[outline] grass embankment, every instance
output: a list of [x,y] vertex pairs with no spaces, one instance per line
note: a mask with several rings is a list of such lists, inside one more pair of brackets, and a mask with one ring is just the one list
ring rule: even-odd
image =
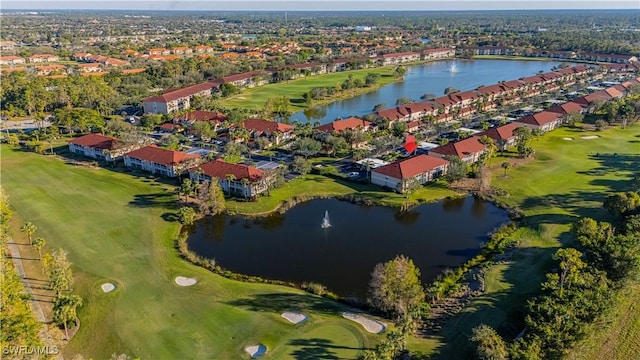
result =
[[[551,256],[557,248],[571,243],[570,225],[582,216],[606,221],[611,219],[602,206],[602,202],[609,192],[630,190],[632,174],[640,169],[640,144],[639,125],[625,129],[615,128],[600,132],[591,133],[570,129],[558,129],[533,142],[536,151],[535,160],[515,167],[509,171],[507,178],[499,167],[494,171],[493,184],[507,191],[510,195],[499,198],[503,203],[522,209],[525,215],[522,226],[515,234],[519,246],[508,263],[492,267],[486,274],[485,281],[486,292],[475,299],[443,327],[440,337],[436,343],[430,341],[414,344],[415,348],[432,354],[439,350],[438,359],[471,358],[473,349],[468,341],[472,328],[482,323],[493,326],[508,339],[513,339],[524,327],[524,311],[526,300],[538,292],[545,273],[554,265]],[[627,295],[628,300],[620,305],[616,311],[616,322],[622,322],[626,338],[615,338],[621,330],[614,325],[599,327],[599,339],[610,339],[615,351],[610,354],[638,354],[640,346],[636,340],[640,333],[640,313],[630,305],[639,298],[639,291]],[[594,352],[594,358],[602,358],[606,354]],[[598,139],[582,139],[590,135],[597,135]],[[498,166],[504,159],[497,159]],[[599,343],[592,340],[591,344]]]
[[307,174],[291,181],[280,188],[271,191],[271,195],[261,197],[255,202],[250,202],[227,200],[227,210],[239,214],[250,216],[257,216],[266,215],[281,208],[290,202],[304,201],[316,198],[336,197],[347,198],[363,203],[396,207],[408,207],[422,203],[436,201],[448,197],[462,196],[460,194],[448,188],[442,183],[429,184],[410,194],[408,199],[406,195],[384,191],[376,185],[359,183],[336,177],[329,177],[312,174]]
[[[270,349],[265,358],[313,358],[318,354],[328,357],[354,358],[360,348],[374,345],[380,336],[367,334],[359,327],[340,317],[343,306],[294,289],[271,285],[243,283],[226,279],[182,260],[173,247],[179,224],[167,220],[177,204],[173,186],[164,184],[152,178],[138,177],[105,169],[74,166],[55,158],[14,150],[3,144],[1,148],[2,164],[2,184],[10,198],[11,205],[24,221],[31,221],[39,227],[36,235],[46,238],[49,249],[61,247],[68,251],[74,268],[75,292],[84,298],[85,304],[79,311],[82,327],[65,350],[65,358],[77,353],[96,359],[108,358],[114,353],[124,353],[144,359],[249,358],[243,351],[245,345],[264,344]],[[280,317],[281,311],[293,309],[309,314],[310,320],[303,325],[293,326]],[[186,288],[178,287],[173,280],[178,275],[197,278],[196,286]],[[114,292],[105,295],[100,289],[100,284],[113,281],[117,287]]]
[[239,94],[220,100],[220,105],[225,108],[239,108],[255,110],[262,110],[268,99],[275,96],[287,96],[290,100],[290,109],[294,112],[308,108],[309,106],[303,98],[303,94],[316,87],[334,87],[348,79],[350,75],[363,80],[367,73],[375,73],[380,75],[377,84],[370,87],[360,88],[343,91],[325,100],[315,101],[310,105],[315,106],[326,104],[343,99],[347,99],[371,91],[398,80],[393,73],[395,68],[389,66],[384,67],[341,72],[311,76],[289,81],[263,85],[255,88],[245,89]]

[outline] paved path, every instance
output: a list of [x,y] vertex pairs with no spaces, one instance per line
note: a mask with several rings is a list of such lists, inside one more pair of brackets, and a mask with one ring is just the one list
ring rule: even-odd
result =
[[18,273],[26,290],[30,295],[31,303],[35,314],[38,321],[42,323],[46,323],[46,319],[39,303],[35,298],[32,290],[26,278],[27,278],[22,262],[19,249],[19,245],[14,242],[11,238],[8,243],[9,254],[14,266]]

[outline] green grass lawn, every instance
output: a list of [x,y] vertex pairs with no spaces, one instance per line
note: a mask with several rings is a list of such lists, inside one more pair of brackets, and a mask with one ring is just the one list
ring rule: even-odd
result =
[[262,196],[255,202],[238,201],[233,199],[228,199],[226,203],[228,210],[234,213],[253,216],[260,215],[265,215],[277,209],[284,203],[291,200],[295,197],[341,197],[349,195],[364,201],[369,201],[381,205],[399,207],[416,205],[420,203],[437,201],[447,197],[455,197],[461,195],[448,188],[442,183],[429,184],[410,194],[408,198],[404,195],[382,190],[379,186],[355,182],[337,177],[329,177],[312,174],[307,174],[291,181],[280,188],[273,190],[270,196]]
[[[467,358],[472,355],[472,348],[468,340],[472,328],[482,323],[494,326],[506,339],[511,339],[523,329],[524,306],[527,299],[538,291],[545,274],[553,264],[550,256],[559,246],[571,244],[570,225],[581,217],[591,217],[601,220],[611,220],[608,214],[600,207],[608,192],[630,190],[632,174],[640,169],[640,125],[625,129],[614,128],[603,132],[589,133],[571,129],[558,129],[533,142],[536,151],[535,160],[515,167],[509,171],[506,179],[498,168],[494,172],[493,184],[508,191],[508,195],[499,200],[522,209],[526,215],[522,226],[515,234],[520,246],[508,264],[492,267],[486,275],[486,293],[475,299],[444,327],[438,344],[432,344],[425,351],[437,348],[440,352],[437,359]],[[634,320],[626,322],[628,331],[634,335],[618,344],[626,355],[630,348],[640,352],[640,345],[632,342],[639,337],[640,314],[636,311]],[[590,135],[598,135],[598,139],[581,139]],[[630,314],[628,310],[620,309],[619,313]],[[499,164],[506,159],[497,159],[495,163]],[[636,290],[635,299],[639,296]]]
[[[334,87],[342,82],[352,75],[356,78],[364,79],[367,73],[376,73],[381,75],[375,87],[355,89],[344,93],[340,97],[336,97],[333,101],[343,98],[349,98],[376,89],[381,86],[394,82],[396,78],[393,74],[393,67],[383,67],[368,69],[342,72],[312,76],[284,82],[269,84],[249,89],[245,89],[239,94],[220,100],[220,106],[227,108],[242,108],[246,109],[259,110],[263,109],[266,102],[270,97],[279,96],[287,96],[290,100],[290,109],[295,112],[304,109],[308,107],[303,98],[303,94],[315,87]],[[321,102],[315,101],[314,105],[319,105],[327,102]]]
[[[144,359],[205,359],[248,359],[242,348],[261,342],[269,348],[266,359],[313,358],[319,344],[326,344],[326,351],[341,357],[354,358],[360,348],[374,345],[381,336],[368,334],[353,323],[340,317],[343,306],[290,288],[270,285],[250,284],[228,280],[180,259],[173,246],[178,230],[178,224],[164,220],[176,207],[175,188],[151,178],[141,177],[100,168],[93,169],[71,165],[58,158],[14,150],[3,144],[1,148],[2,164],[2,183],[12,206],[24,221],[31,221],[39,227],[36,235],[46,239],[50,249],[60,247],[68,251],[74,268],[75,292],[84,298],[86,304],[80,309],[81,329],[63,352],[68,359],[77,353],[96,359],[107,359],[114,353],[124,353]],[[280,317],[280,312],[294,308],[310,316],[309,323],[293,326]],[[179,288],[173,280],[178,275],[197,278],[198,282],[194,287]],[[100,285],[106,281],[116,283],[117,289],[108,295],[101,292]]]

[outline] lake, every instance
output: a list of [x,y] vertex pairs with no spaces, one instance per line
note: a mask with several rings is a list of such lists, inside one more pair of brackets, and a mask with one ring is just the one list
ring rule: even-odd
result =
[[[376,264],[387,261],[400,254],[410,257],[421,270],[423,282],[429,282],[446,268],[455,268],[478,253],[489,232],[509,220],[507,213],[490,203],[471,197],[461,199],[445,200],[437,203],[425,204],[404,212],[388,207],[362,206],[339,200],[315,200],[299,204],[285,213],[255,219],[225,215],[198,221],[188,239],[188,246],[195,253],[207,258],[214,258],[221,267],[239,273],[300,283],[307,281],[320,283],[341,296],[365,297],[371,272]],[[332,227],[326,229],[320,228],[326,210]]]
[[[310,111],[298,111],[291,116],[290,121],[296,120],[303,123],[309,121],[313,122],[318,121],[323,124],[331,122],[338,118],[346,118],[350,116],[362,116],[372,112],[373,107],[377,104],[384,103],[389,108],[394,107],[397,99],[401,97],[407,97],[419,102],[422,95],[430,93],[438,97],[443,96],[446,87],[453,87],[462,91],[471,90],[483,85],[490,85],[503,81],[515,80],[522,77],[534,75],[540,71],[547,72],[561,63],[549,61],[487,60],[448,60],[407,67],[407,72],[404,81],[387,85],[374,91],[353,98],[340,101],[324,106],[320,106]],[[453,63],[458,71],[450,72]]]

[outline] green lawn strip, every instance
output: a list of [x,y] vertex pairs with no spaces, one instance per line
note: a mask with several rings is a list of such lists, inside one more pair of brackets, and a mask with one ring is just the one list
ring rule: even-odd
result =
[[381,75],[376,85],[371,87],[355,89],[347,91],[333,98],[329,101],[315,101],[313,105],[317,106],[344,98],[350,98],[357,95],[374,90],[385,85],[396,81],[396,77],[393,75],[394,67],[386,67],[358,70],[311,76],[285,82],[274,83],[248,89],[245,89],[239,94],[220,100],[220,105],[225,108],[242,108],[246,109],[259,110],[263,109],[266,102],[269,98],[276,96],[286,96],[290,98],[291,111],[297,111],[302,110],[308,107],[303,98],[303,94],[315,87],[335,87],[348,79],[350,75],[363,79],[369,73],[375,73]]
[[447,197],[461,196],[460,194],[448,188],[441,182],[426,185],[408,196],[382,190],[379,186],[355,182],[337,177],[329,177],[312,174],[307,174],[291,181],[280,188],[271,191],[270,196],[262,196],[255,202],[248,202],[231,199],[227,200],[227,210],[236,213],[246,215],[265,215],[277,209],[284,203],[295,199],[310,199],[316,197],[332,197],[351,196],[357,200],[381,205],[399,207],[440,200]]
[[[176,201],[173,187],[153,179],[99,168],[94,169],[68,164],[57,158],[13,150],[3,144],[1,148],[2,162],[2,185],[9,195],[11,205],[22,218],[33,222],[52,248],[61,247],[68,251],[75,273],[75,292],[85,297],[85,305],[79,311],[81,329],[65,350],[65,356],[70,358],[77,353],[97,359],[108,358],[114,353],[124,353],[144,359],[157,358],[245,358],[242,348],[252,341],[265,341],[274,350],[303,335],[306,330],[291,325],[279,317],[281,312],[295,306],[312,318],[325,319],[348,325],[339,315],[346,307],[293,289],[269,285],[241,283],[223,278],[180,259],[173,246],[179,225],[163,220],[163,214],[174,212]],[[198,279],[196,286],[183,288],[176,285],[173,280],[178,274]],[[113,293],[104,294],[98,286],[107,281],[115,283],[117,287]],[[361,336],[375,342],[377,337],[361,332]],[[329,337],[337,345],[353,346],[353,342],[344,345]]]
[[[611,220],[601,205],[608,192],[629,190],[631,175],[640,168],[636,126],[626,129],[613,128],[604,132],[591,133],[562,128],[554,131],[532,142],[536,151],[535,160],[509,170],[507,178],[502,171],[494,171],[493,185],[506,190],[509,194],[498,199],[502,202],[522,209],[525,215],[522,226],[514,235],[520,246],[513,254],[511,261],[491,268],[486,275],[486,292],[471,301],[463,310],[444,326],[440,344],[433,344],[440,352],[437,358],[466,358],[472,355],[473,348],[468,340],[473,327],[483,323],[493,326],[509,340],[523,328],[523,313],[526,300],[537,293],[546,272],[555,265],[550,257],[557,248],[571,244],[570,225],[580,217],[588,216],[601,220]],[[581,139],[591,135],[598,135],[598,139]],[[505,159],[498,159],[494,163],[500,164]],[[572,141],[564,140],[565,137],[574,137]]]

